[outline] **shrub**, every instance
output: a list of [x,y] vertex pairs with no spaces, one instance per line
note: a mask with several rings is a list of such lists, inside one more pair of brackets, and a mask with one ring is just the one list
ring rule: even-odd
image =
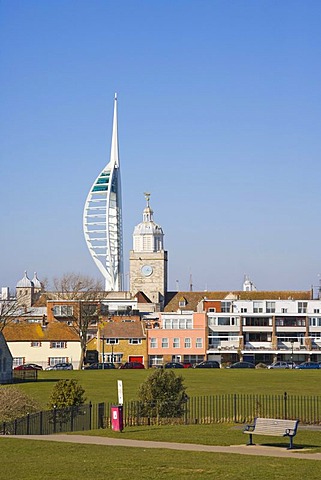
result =
[[145,382],[141,384],[138,395],[141,402],[142,414],[144,416],[160,418],[181,417],[184,412],[184,406],[188,399],[182,376],[176,376],[172,370],[156,369],[146,380]]
[[60,409],[73,406],[78,406],[83,405],[86,399],[84,395],[85,391],[78,383],[76,380],[59,380],[56,384],[51,395],[49,403],[49,408],[51,409],[55,408]]
[[28,414],[40,410],[39,404],[33,399],[16,387],[8,386],[4,387],[0,387],[0,422],[8,422],[24,416]]

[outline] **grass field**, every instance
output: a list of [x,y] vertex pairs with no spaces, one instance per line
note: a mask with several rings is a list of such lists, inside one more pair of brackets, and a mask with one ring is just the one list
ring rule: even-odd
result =
[[[241,478],[252,480],[300,479],[319,480],[321,466],[320,461],[296,459],[287,459],[212,453],[176,451],[161,449],[152,449],[72,444],[66,444],[1,437],[0,441],[1,455],[1,478],[8,480],[52,480],[85,480],[89,479],[100,480],[146,480],[162,479],[179,480],[201,480],[205,479],[226,480],[235,480]],[[227,440],[232,441],[243,433],[226,426],[217,426],[215,431],[207,425],[207,432],[203,426],[193,426],[182,433],[181,427],[169,427],[149,430],[151,439],[173,438],[177,441],[182,437],[189,437],[189,441],[195,443],[200,434],[207,437],[211,436],[222,445]],[[146,435],[136,429],[130,433],[135,438]],[[313,435],[307,433],[305,445],[313,443]],[[318,434],[314,432],[315,440]]]
[[[165,479],[178,480],[201,480],[205,479],[228,480],[243,478],[250,480],[300,479],[316,480],[320,478],[321,463],[313,460],[284,459],[212,453],[190,452],[166,450],[148,450],[141,448],[75,445],[0,437],[1,453],[1,478],[8,480],[54,480],[92,480]],[[319,395],[321,375],[319,371],[283,371],[257,370],[251,371],[213,370],[200,371],[187,369],[182,372],[189,396],[229,393],[247,393],[282,394],[286,390],[288,394],[307,395]],[[59,378],[75,378],[85,389],[87,398],[93,402],[104,401],[117,402],[117,379],[123,380],[125,400],[137,399],[137,393],[140,383],[151,373],[148,371],[80,371],[40,372],[38,382],[18,386],[46,406],[54,384]],[[197,443],[219,445],[243,444],[247,441],[240,425],[219,424],[215,425],[164,426],[146,427],[127,427],[122,433],[105,430],[86,432],[91,435],[98,435],[145,440]],[[321,432],[300,427],[294,441],[295,446],[313,452],[321,452]],[[257,437],[257,442],[272,445],[287,446],[288,442],[270,437]]]
[[[282,394],[286,391],[290,395],[321,395],[321,373],[317,370],[306,371],[296,370],[237,370],[221,369],[205,370],[185,369],[177,373],[183,376],[188,395],[193,396],[233,393],[274,394]],[[88,401],[96,402],[117,402],[117,380],[123,380],[124,401],[137,400],[139,386],[151,372],[150,370],[134,370],[75,371],[39,371],[38,381],[19,385],[21,389],[38,399],[42,406],[46,407],[55,382],[61,378],[72,378],[78,380],[85,390]]]

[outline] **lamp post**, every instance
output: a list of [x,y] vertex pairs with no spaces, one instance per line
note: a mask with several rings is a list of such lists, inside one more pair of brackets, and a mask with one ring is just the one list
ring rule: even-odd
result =
[[293,352],[294,340],[292,339],[290,340],[291,344],[291,367],[293,370]]

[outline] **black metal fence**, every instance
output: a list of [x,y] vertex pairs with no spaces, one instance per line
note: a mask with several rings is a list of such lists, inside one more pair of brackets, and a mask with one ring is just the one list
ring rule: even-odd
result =
[[[321,424],[321,396],[303,396],[289,395],[286,393],[279,395],[229,394],[210,396],[194,397],[190,397],[187,401],[184,407],[184,411],[182,417],[166,418],[154,416],[147,417],[142,413],[144,410],[139,402],[127,402],[124,406],[123,412],[124,416],[124,425],[127,426],[176,423],[183,424],[195,424],[232,423],[247,423],[252,421],[256,417],[287,419],[299,419],[301,423],[308,424]],[[107,426],[111,422],[108,417],[105,422]],[[111,409],[107,409],[107,414],[110,410]]]
[[[248,423],[258,416],[268,418],[291,419],[299,419],[302,424],[321,424],[321,396],[303,396],[289,395],[285,393],[281,395],[263,395],[231,394],[211,396],[195,397],[189,398],[184,405],[182,416],[164,417],[155,414],[148,416],[145,405],[138,401],[125,402],[123,406],[123,419],[124,427],[143,425],[168,424],[207,424],[231,422],[236,423]],[[109,428],[111,424],[111,403],[101,403],[94,405],[90,403],[79,407],[71,407],[67,409],[46,411],[30,414],[14,421],[0,424],[0,434],[40,435],[64,432],[82,431],[103,428]],[[155,403],[151,410],[155,413]]]
[[3,422],[0,426],[0,434],[23,435],[43,435],[66,432],[81,431],[85,431],[93,429],[104,428],[106,415],[105,403],[100,403],[96,405],[88,404],[77,407],[71,407],[64,409],[55,409],[48,411],[43,411],[27,415],[10,422]]

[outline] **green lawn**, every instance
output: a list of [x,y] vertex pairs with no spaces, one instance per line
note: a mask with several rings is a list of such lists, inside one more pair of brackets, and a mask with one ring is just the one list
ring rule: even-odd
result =
[[226,480],[234,480],[240,478],[251,480],[284,480],[290,478],[294,480],[305,478],[309,480],[320,480],[320,461],[286,459],[213,453],[193,452],[122,447],[91,446],[85,445],[25,440],[3,437],[0,440],[1,450],[1,478],[8,480],[14,480],[18,478],[22,480],[86,480],[90,479],[101,480],[126,480],[130,479],[151,480],[201,480],[205,479]]
[[[1,478],[8,480],[44,480],[85,480],[89,479],[102,480],[155,479],[188,480],[197,479],[233,480],[237,478],[256,480],[295,479],[319,480],[321,463],[317,461],[275,458],[209,453],[146,449],[140,448],[75,445],[1,437]],[[282,394],[285,390],[289,394],[306,395],[320,395],[321,372],[315,371],[275,371],[259,370],[251,371],[213,370],[184,370],[182,374],[190,396],[232,393]],[[150,371],[120,371],[92,371],[40,372],[38,382],[20,385],[21,388],[36,398],[45,406],[48,400],[55,381],[61,378],[75,378],[85,389],[87,398],[94,403],[101,401],[117,402],[117,379],[123,379],[125,400],[136,399],[139,384],[149,375]],[[242,425],[216,424],[214,425],[194,425],[139,427],[128,427],[121,433],[109,430],[98,430],[84,433],[88,434],[146,440],[195,443],[218,445],[245,444],[248,438],[242,432]],[[299,426],[298,433],[294,440],[295,446],[313,452],[321,452],[321,432]],[[262,444],[287,446],[288,442],[274,437],[257,437],[256,441]]]
[[[286,392],[293,395],[321,395],[321,373],[317,370],[312,371],[290,370],[279,371],[275,370],[251,370],[247,371],[223,369],[217,370],[204,370],[186,369],[177,373],[184,377],[188,395],[193,396],[210,395],[232,393],[279,394]],[[87,371],[43,371],[39,373],[38,381],[19,385],[24,391],[37,398],[42,405],[46,407],[55,381],[61,378],[76,378],[85,390],[88,401],[96,402],[117,402],[117,379],[123,380],[124,401],[136,400],[139,386],[151,372],[150,370],[139,370],[131,371],[127,370]]]
[[[95,436],[105,436],[113,438],[123,438],[152,441],[160,441],[224,446],[233,445],[245,445],[248,441],[248,435],[243,434],[244,425],[234,424],[221,424],[201,425],[188,425],[144,426],[126,427],[123,432],[115,432],[110,429],[101,429],[83,433],[86,435]],[[297,434],[294,438],[294,445],[296,449],[309,450],[310,453],[314,453],[321,452],[321,430],[316,430],[310,427],[299,425]],[[259,444],[281,446],[285,448],[289,447],[289,440],[286,438],[255,436],[253,441]]]

